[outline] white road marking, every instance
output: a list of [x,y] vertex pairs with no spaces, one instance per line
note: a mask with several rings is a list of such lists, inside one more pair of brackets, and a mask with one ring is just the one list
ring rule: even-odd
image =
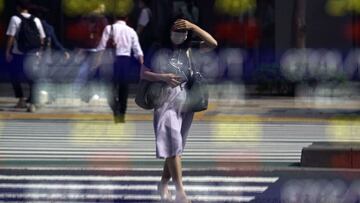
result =
[[[157,185],[125,185],[113,184],[115,185],[107,184],[98,184],[94,185],[84,184],[76,184],[72,183],[70,184],[0,184],[0,189],[35,189],[58,190],[86,190],[90,189],[97,190],[115,190],[138,191],[144,191],[142,190],[151,191],[157,191]],[[209,192],[245,192],[262,193],[269,187],[265,186],[223,186],[219,185],[215,186],[199,185],[187,185],[185,187],[186,191]],[[168,189],[175,190],[175,188],[172,184]]]
[[[34,181],[40,180],[49,181],[60,181],[58,180],[65,181],[159,181],[161,177],[155,176],[70,176],[66,175],[62,176],[53,175],[55,176],[41,175],[10,175],[8,176],[4,175],[0,175],[0,180],[12,180],[29,181],[33,180]],[[280,178],[276,177],[241,177],[219,176],[185,176],[182,181],[195,182],[221,182],[242,183],[274,183]]]
[[[94,199],[111,200],[117,199],[128,200],[160,200],[160,197],[157,195],[119,195],[111,194],[107,195],[95,194],[74,194],[76,193],[64,194],[55,193],[49,194],[36,193],[24,194],[13,194],[10,193],[6,194],[0,194],[0,198],[5,199],[13,198],[32,199],[41,199],[52,200],[50,199],[57,200],[61,199],[72,200],[90,200]],[[224,202],[222,201],[241,202],[250,202],[256,198],[252,196],[214,196],[198,195],[194,196],[188,195],[189,199],[195,201],[219,201]]]

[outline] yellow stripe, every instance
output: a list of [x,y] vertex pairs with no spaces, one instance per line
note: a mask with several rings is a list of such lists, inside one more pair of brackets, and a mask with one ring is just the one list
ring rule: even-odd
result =
[[[203,112],[204,113],[196,113],[194,120],[196,121],[219,122],[301,122],[310,123],[314,122],[319,123],[319,122],[340,121],[352,121],[356,120],[360,121],[360,116],[342,117],[337,116],[325,118],[316,118],[294,117],[278,117],[270,116],[248,115],[227,115],[223,114],[213,115],[207,115]],[[113,119],[112,114],[55,114],[53,113],[45,114],[17,113],[0,113],[0,120],[10,120],[17,119],[32,120],[36,119],[47,120],[82,120],[87,121],[91,120],[112,121]],[[125,116],[127,121],[150,121],[154,118],[152,114],[133,114]]]

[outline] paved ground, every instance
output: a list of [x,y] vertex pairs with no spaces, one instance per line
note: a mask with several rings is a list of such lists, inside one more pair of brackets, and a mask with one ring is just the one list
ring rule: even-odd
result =
[[[78,165],[90,165],[94,163],[100,163],[104,165],[121,164],[131,164],[146,163],[157,166],[159,163],[155,158],[155,138],[153,134],[152,123],[148,121],[130,121],[125,124],[115,125],[108,121],[74,121],[52,120],[5,120],[0,123],[0,161],[5,165],[20,165],[24,166],[51,165],[65,166]],[[333,121],[332,123],[288,122],[253,122],[241,121],[235,122],[195,121],[192,127],[183,159],[192,164],[202,163],[211,166],[226,163],[260,163],[295,164],[300,162],[302,148],[308,146],[313,142],[360,142],[358,121],[350,122]]]
[[[193,125],[184,157],[184,178],[187,191],[194,202],[335,202],[344,202],[355,203],[360,201],[360,170],[299,168],[302,148],[316,141],[336,141],[359,142],[360,122],[359,115],[360,103],[358,99],[292,98],[279,97],[225,98],[218,97],[211,99],[208,111],[198,114]],[[16,101],[10,97],[0,97],[0,202],[157,202],[159,198],[156,192],[156,184],[160,178],[162,160],[155,160],[154,139],[151,121],[151,111],[140,110],[130,98],[126,124],[115,125],[112,121],[111,113],[104,99],[94,100],[87,104],[73,98],[59,98],[53,103],[42,107],[35,113],[28,113],[23,109],[17,110],[13,108]]]
[[[360,100],[341,100],[320,98],[316,99],[310,98],[270,97],[257,97],[255,98],[248,98],[239,100],[211,99],[208,111],[197,114],[195,119],[205,121],[217,120],[224,121],[236,121],[243,120],[249,121],[262,119],[269,120],[277,120],[292,121],[307,120],[309,121],[346,118],[355,119],[359,118],[360,112]],[[45,105],[34,114],[27,113],[25,109],[14,109],[13,106],[17,103],[15,99],[8,97],[2,97],[0,100],[0,119],[54,119],[87,120],[111,120],[111,113],[105,99],[94,100],[89,103],[80,102],[80,99],[59,99],[51,104]],[[152,120],[152,112],[143,110],[136,106],[132,97],[129,100],[128,120],[132,121],[147,120]]]
[[[360,202],[360,171],[320,170],[309,169],[299,170],[275,168],[271,170],[266,170],[259,168],[235,169],[234,170],[224,169],[184,169],[184,177],[185,189],[193,202],[242,202],[261,203],[278,202],[293,203],[297,202],[326,203],[332,202],[355,203]],[[60,168],[23,168],[0,169],[0,201],[11,202],[137,202],[159,202],[159,197],[157,193],[156,186],[160,178],[161,168],[124,169],[118,168],[95,169],[87,168]],[[170,183],[170,190],[174,193],[174,186]]]
[[[37,113],[32,115],[45,115],[40,119],[22,119],[6,118],[0,124],[0,201],[9,202],[159,202],[159,197],[156,191],[156,184],[160,179],[162,160],[155,160],[154,141],[151,120],[136,120],[136,116],[125,124],[114,125],[107,116],[104,120],[84,119],[48,119],[49,113]],[[250,119],[245,116],[229,121],[220,121],[219,117],[210,121],[205,121],[200,118],[194,123],[184,156],[184,182],[190,198],[195,202],[315,202],[342,202],[357,203],[360,199],[360,170],[302,168],[298,166],[301,154],[301,149],[315,141],[341,141],[360,142],[359,134],[359,120],[327,118],[308,118],[301,120],[299,116],[290,121],[254,116]],[[29,115],[24,112],[18,115]]]
[[[222,85],[210,86],[210,105],[208,111],[198,114],[195,119],[205,121],[217,120],[224,121],[237,121],[241,120],[248,121],[261,119],[262,120],[292,121],[305,120],[311,121],[325,119],[353,118],[358,118],[360,114],[360,95],[355,92],[351,95],[343,93],[346,96],[332,97],[323,96],[321,97],[306,96],[310,90],[304,90],[300,97],[250,97],[245,93],[250,89],[240,85],[229,85]],[[72,85],[60,85],[50,91],[53,96],[57,98],[52,104],[46,105],[35,114],[27,114],[24,109],[17,110],[13,108],[16,102],[12,95],[11,86],[0,83],[0,119],[43,119],[102,120],[111,120],[111,114],[104,96],[104,88],[97,88],[101,99],[97,100],[92,100],[89,104],[82,102],[74,92]],[[151,111],[144,111],[137,107],[134,103],[133,95],[131,95],[129,101],[128,121],[146,121],[151,120]],[[135,92],[136,87],[131,86],[131,92]]]

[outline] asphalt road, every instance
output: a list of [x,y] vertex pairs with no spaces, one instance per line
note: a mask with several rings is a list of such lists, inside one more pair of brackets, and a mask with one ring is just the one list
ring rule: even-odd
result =
[[[155,202],[160,200],[156,190],[156,183],[160,180],[162,160],[155,160],[155,142],[151,121],[131,122],[120,125],[115,125],[108,121],[17,120],[1,120],[0,125],[0,201],[7,202]],[[360,170],[335,170],[302,168],[294,165],[300,161],[301,149],[315,141],[360,141],[360,137],[356,136],[358,126],[350,122],[270,122],[252,122],[194,122],[184,156],[184,180],[189,197],[195,202],[333,202],[360,202]]]
[[[48,120],[1,120],[0,125],[0,162],[12,165],[32,163],[65,164],[100,162],[108,163],[119,162],[128,163],[149,162],[147,163],[158,162],[155,158],[155,139],[151,121],[135,122],[129,122],[125,124],[115,125],[109,121],[70,121]],[[242,163],[246,162],[255,163],[281,163],[290,164],[299,162],[302,148],[308,146],[313,142],[342,141],[352,142],[360,141],[360,137],[356,135],[358,127],[351,123],[337,122],[322,123],[279,122],[218,122],[194,122],[191,130],[183,157],[185,161],[194,163],[205,162],[219,163],[224,162]]]
[[[233,170],[223,169],[189,169],[184,169],[184,179],[185,189],[190,199],[194,202],[247,202],[254,203],[259,202],[264,203],[275,202],[296,203],[294,202],[321,203],[337,202],[356,203],[360,201],[360,171],[341,171],[305,169],[279,169],[267,170],[258,168]],[[86,168],[38,168],[0,169],[0,201],[7,202],[159,202],[159,197],[156,186],[160,178],[161,168],[104,169]],[[174,186],[170,183],[170,189],[174,194]]]

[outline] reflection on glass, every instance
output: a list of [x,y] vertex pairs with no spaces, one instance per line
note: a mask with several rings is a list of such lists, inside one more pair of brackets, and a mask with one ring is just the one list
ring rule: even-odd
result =
[[326,5],[326,9],[329,14],[329,15],[336,16],[343,16],[347,14],[348,13],[354,12],[356,13],[360,13],[360,1],[358,0],[328,0],[327,4]]
[[245,13],[250,12],[255,10],[256,6],[256,0],[217,0],[215,4],[216,10],[220,11],[220,12],[235,16],[238,16]]
[[286,182],[282,188],[281,193],[281,202],[285,203],[306,202],[343,202],[344,199],[349,199],[352,195],[356,193],[354,189],[358,184],[355,180],[352,185],[348,186],[341,180],[333,178],[335,179],[322,179],[318,180],[310,179],[300,180],[302,179],[294,180],[290,180]]
[[5,125],[6,124],[2,121],[0,121],[0,138],[3,134],[3,132]]
[[331,121],[328,127],[327,131],[328,135],[335,139],[335,140],[344,141],[353,141],[355,140],[360,141],[359,135],[360,129],[360,120],[359,118],[351,121],[347,120],[335,119]]
[[237,141],[241,140],[244,141],[249,140],[259,142],[261,141],[262,131],[262,127],[260,123],[256,122],[252,122],[250,123],[218,123],[214,124],[214,130],[213,139],[216,140],[223,140],[230,141],[228,140]]
[[133,1],[131,0],[120,0],[122,1],[114,0],[64,0],[63,2],[63,6],[65,14],[69,16],[73,16],[86,14],[91,12],[95,9],[101,7],[106,14],[113,14],[120,15],[129,14],[133,7]]
[[4,0],[0,0],[0,15],[2,15],[4,7]]
[[125,143],[127,142],[125,138],[129,138],[129,136],[135,135],[134,125],[129,124],[119,125],[115,125],[111,122],[106,121],[102,122],[78,122],[74,123],[72,128],[71,133],[72,142],[81,145],[94,145],[94,144],[99,146],[112,144],[119,143]]

